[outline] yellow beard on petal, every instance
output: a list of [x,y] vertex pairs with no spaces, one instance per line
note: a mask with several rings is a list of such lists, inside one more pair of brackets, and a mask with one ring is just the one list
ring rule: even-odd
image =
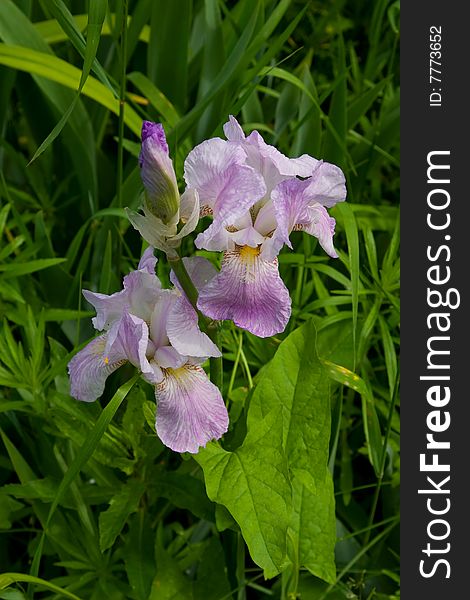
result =
[[239,253],[240,259],[248,265],[253,265],[260,253],[260,247],[255,248],[245,245],[240,248]]

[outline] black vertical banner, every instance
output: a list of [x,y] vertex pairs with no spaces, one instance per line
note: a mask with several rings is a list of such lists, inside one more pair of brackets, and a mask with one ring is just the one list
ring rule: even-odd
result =
[[470,597],[468,590],[470,567],[468,560],[470,490],[470,338],[469,282],[470,276],[470,107],[467,93],[470,51],[468,21],[463,11],[468,11],[468,4],[430,0],[424,2],[403,1],[401,19],[401,133],[402,329],[401,444],[402,454],[401,533],[402,597],[406,600],[438,600]]

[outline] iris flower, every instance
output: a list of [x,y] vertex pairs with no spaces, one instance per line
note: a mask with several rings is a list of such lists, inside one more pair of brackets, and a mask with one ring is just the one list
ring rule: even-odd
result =
[[143,215],[130,209],[126,209],[128,217],[134,227],[149,244],[167,253],[170,258],[176,258],[176,249],[180,246],[182,238],[194,231],[199,219],[199,202],[197,193],[195,189],[188,190],[180,197],[173,165],[169,155],[169,151],[162,125],[148,121],[143,121],[141,139],[142,141],[139,162],[144,189],[142,208]]
[[[84,290],[84,297],[96,308],[96,316],[93,320],[94,328],[104,332],[76,354],[69,364],[72,397],[90,403],[102,395],[107,377],[124,363],[129,362],[139,369],[144,379],[154,385],[157,404],[156,431],[163,443],[174,451],[195,453],[210,440],[220,438],[228,429],[228,414],[219,390],[209,379],[201,366],[207,357],[219,357],[220,352],[213,342],[199,330],[197,313],[179,288],[177,280],[171,275],[176,288],[164,290],[155,274],[156,259],[153,254],[153,248],[149,247],[144,253],[136,270],[125,276],[122,291],[109,295]],[[204,286],[215,274],[215,269],[204,258],[185,259],[185,266],[196,287]]]
[[213,220],[209,227],[197,236],[195,243],[198,248],[224,252],[221,271],[200,290],[198,308],[206,315],[215,320],[231,319],[237,325],[260,337],[271,336],[284,330],[290,317],[291,303],[289,293],[279,274],[277,256],[284,244],[292,248],[289,236],[292,231],[300,230],[316,237],[323,248],[331,257],[337,257],[333,244],[335,221],[328,213],[327,209],[346,199],[345,177],[338,167],[306,155],[291,159],[266,143],[258,132],[254,130],[247,138],[235,117],[231,116],[223,128],[227,140],[213,138],[201,143],[190,152],[185,162],[186,193],[197,191],[201,208],[201,216],[212,215]]

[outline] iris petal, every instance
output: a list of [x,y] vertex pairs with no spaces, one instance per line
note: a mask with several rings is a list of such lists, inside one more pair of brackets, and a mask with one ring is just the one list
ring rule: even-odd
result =
[[267,259],[276,256],[284,244],[292,247],[289,238],[291,231],[295,229],[305,231],[318,238],[323,249],[331,256],[337,258],[333,245],[333,236],[335,228],[335,220],[328,213],[324,205],[320,204],[316,199],[322,195],[324,188],[319,189],[312,177],[313,181],[307,180],[300,181],[295,179],[282,182],[272,191],[272,198],[275,214],[278,225],[273,234],[271,241],[263,247],[263,257]]
[[144,253],[139,264],[138,270],[133,271],[124,277],[124,289],[111,295],[104,294],[83,290],[83,294],[89,303],[95,308],[97,315],[92,320],[94,327],[98,330],[109,329],[114,322],[119,320],[125,309],[146,321],[150,319],[155,299],[161,292],[161,284],[154,272],[157,259],[153,255],[153,248],[148,248]]
[[185,162],[185,180],[190,188],[195,188],[198,192],[202,206],[207,206],[212,209],[214,220],[207,230],[198,236],[196,243],[197,247],[207,247],[215,237],[220,237],[220,232],[224,227],[232,225],[240,218],[260,199],[266,194],[266,187],[261,176],[250,167],[244,164],[246,155],[242,148],[218,138],[214,138],[201,143],[190,152]]
[[237,325],[260,337],[267,337],[283,331],[289,319],[291,310],[291,302],[288,290],[279,275],[277,260],[269,261],[264,260],[260,257],[258,248],[254,249],[247,246],[225,253],[221,271],[199,293],[198,308],[211,319],[220,320],[231,319]]
[[71,388],[70,393],[75,399],[90,402],[94,401],[103,394],[107,377],[123,364],[127,361],[124,354],[114,353],[110,360],[105,351],[107,340],[107,333],[94,339],[72,358],[68,366]]
[[219,389],[211,383],[203,369],[196,365],[188,363],[177,369],[168,369],[162,382],[156,386],[157,411],[156,424],[156,431],[163,443],[174,451],[196,453],[212,439],[218,439],[228,430],[228,414]]

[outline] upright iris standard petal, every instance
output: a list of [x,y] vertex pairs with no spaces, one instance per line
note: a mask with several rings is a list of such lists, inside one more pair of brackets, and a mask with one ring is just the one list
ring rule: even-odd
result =
[[218,439],[228,430],[228,414],[223,400],[218,388],[210,382],[205,372],[200,366],[189,362],[179,368],[164,370],[164,380],[156,386],[157,411],[156,422],[156,431],[163,443],[174,451],[196,453],[212,439]]
[[227,138],[233,145],[243,148],[247,156],[246,163],[262,175],[267,187],[268,195],[276,185],[287,177],[309,177],[315,169],[319,161],[308,155],[303,155],[300,157],[292,159],[285,156],[273,146],[266,143],[258,131],[254,131],[246,138],[241,127],[231,114],[229,120],[224,126],[224,132]]
[[198,145],[188,156],[185,162],[185,180],[189,187],[198,191],[201,208],[208,207],[211,211],[214,218],[213,222],[206,231],[198,236],[196,245],[201,246],[207,245],[216,237],[220,237],[221,230],[226,227],[231,226],[249,210],[266,192],[266,187],[262,178],[255,170],[244,164],[246,156],[242,149],[228,143],[218,138],[214,138]]
[[[212,342],[208,336],[199,329],[197,313],[186,297],[174,272],[170,271],[170,281],[180,290],[181,294],[169,312],[166,324],[166,329],[169,340],[174,348],[183,355],[195,357],[220,357],[221,353],[217,346]],[[190,278],[198,291],[202,289],[217,273],[215,268],[206,258],[194,256],[183,258],[183,262]]]
[[157,260],[153,254],[153,248],[149,247],[144,253],[139,264],[137,271],[133,271],[124,277],[124,289],[111,295],[83,290],[83,294],[89,303],[95,308],[97,315],[92,320],[94,327],[98,330],[109,329],[113,323],[119,320],[125,309],[145,320],[149,320],[155,302],[155,298],[161,290],[161,283],[155,275],[155,265]]
[[[325,207],[320,203],[319,199],[331,204],[335,198],[336,202],[344,200],[341,179],[336,183],[327,179],[332,170],[328,169],[326,177],[321,174],[323,163],[317,170],[318,180],[315,176],[311,179],[302,180],[294,179],[282,182],[272,191],[272,199],[275,217],[278,225],[264,251],[263,256],[268,257],[275,256],[284,244],[292,247],[289,238],[290,233],[295,229],[305,231],[318,238],[323,249],[332,257],[337,257],[333,244],[333,236],[335,228],[335,221],[327,212]],[[319,181],[322,185],[316,185]]]
[[141,175],[145,190],[146,206],[149,212],[166,224],[170,222],[179,211],[179,193],[175,174],[172,162],[169,156],[169,151],[162,125],[150,122],[145,120],[142,127],[142,143],[139,158],[139,163],[141,167]]
[[151,275],[155,275],[155,267],[157,262],[157,258],[155,256],[153,247],[151,245],[145,249],[139,262],[137,270],[140,271],[145,271]]
[[260,337],[267,337],[282,332],[285,328],[289,319],[291,310],[291,300],[287,289],[279,275],[277,260],[267,261],[261,258],[259,248],[243,247],[225,253],[220,273],[210,281],[200,292],[198,302],[198,308],[206,315],[215,320],[231,319],[237,325]]
[[334,218],[330,217],[325,207],[319,204],[315,204],[309,207],[309,217],[308,222],[304,225],[300,224],[299,229],[304,231],[317,238],[321,246],[330,257],[337,258],[338,256],[333,244],[333,238],[335,231],[335,227],[336,223]]

